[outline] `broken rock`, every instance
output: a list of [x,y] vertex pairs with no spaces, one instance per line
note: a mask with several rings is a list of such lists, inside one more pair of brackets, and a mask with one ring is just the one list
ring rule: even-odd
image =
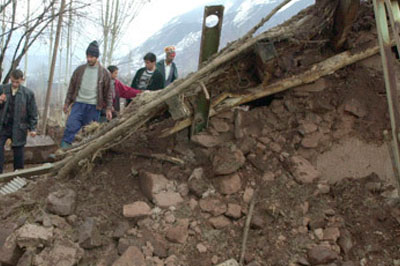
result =
[[159,193],[162,191],[167,191],[170,186],[171,186],[169,181],[164,175],[160,174],[156,174],[148,172],[142,172],[139,176],[139,184],[141,189],[143,193],[149,200],[153,199],[155,194]]
[[217,199],[205,198],[207,199],[202,199],[199,201],[199,205],[202,211],[204,211],[210,213],[214,216],[218,216],[226,212],[227,209],[226,204]]
[[134,246],[130,246],[123,254],[119,259],[112,264],[112,266],[146,266],[145,260],[143,255],[141,251],[138,248]]
[[225,176],[221,177],[217,179],[218,186],[220,193],[228,195],[236,193],[241,189],[241,179],[239,175],[237,174],[233,174],[235,175]]
[[28,247],[41,247],[49,244],[53,237],[53,228],[51,227],[48,228],[44,227],[34,224],[26,224],[16,231],[17,239],[18,246],[27,248]]
[[19,248],[17,244],[16,235],[14,234],[9,234],[6,238],[1,244],[0,249],[0,265],[2,263],[6,265],[16,265],[23,253],[21,249]]
[[202,167],[194,169],[188,180],[188,185],[190,193],[191,192],[198,197],[202,197],[203,194],[208,190],[210,186],[209,182],[206,181],[204,175],[204,171]]
[[334,261],[338,258],[338,254],[335,253],[335,252],[328,248],[323,246],[316,246],[314,247],[308,251],[308,254],[309,262],[313,265],[325,264],[330,263]]
[[232,218],[237,219],[241,217],[241,206],[238,204],[229,203],[228,206],[228,208],[225,214],[227,216]]
[[217,229],[221,229],[230,225],[231,223],[231,221],[227,218],[224,216],[220,216],[216,217],[213,217],[209,219],[209,221],[214,228]]
[[352,98],[344,104],[344,109],[347,113],[348,112],[357,117],[362,118],[366,116],[367,112],[364,106],[356,99]]
[[301,183],[311,183],[315,180],[320,177],[320,173],[309,161],[304,158],[300,156],[293,156],[292,159],[293,167],[292,172],[296,180]]
[[211,148],[218,145],[222,143],[222,140],[216,136],[208,135],[209,134],[199,133],[201,134],[194,135],[191,139],[192,142],[197,144],[206,148]]
[[151,209],[146,202],[140,201],[138,201],[131,204],[124,205],[123,208],[123,215],[126,217],[131,218],[147,216],[151,214]]
[[231,148],[225,147],[221,147],[215,154],[213,160],[213,165],[214,173],[217,175],[226,175],[234,173],[245,164],[245,158],[243,154],[240,150],[233,147]]
[[51,212],[58,215],[62,216],[66,216],[70,215],[74,212],[76,203],[76,192],[70,189],[63,189],[65,190],[60,190],[49,194],[47,198],[47,209]]
[[80,226],[79,231],[79,244],[84,248],[89,249],[100,246],[102,245],[101,240],[100,234],[98,230],[96,220],[92,217],[87,217],[84,223]]
[[183,202],[183,199],[179,193],[171,191],[167,191],[165,192],[161,192],[157,194],[154,195],[154,197],[153,202],[158,206],[162,208],[167,208],[171,206],[176,206],[180,203]]
[[222,132],[220,133],[227,132],[230,130],[229,124],[227,123],[223,120],[221,119],[215,118],[210,121],[210,122],[212,126],[217,132]]
[[83,257],[84,253],[83,249],[76,244],[68,240],[63,240],[55,243],[54,246],[45,248],[40,254],[34,257],[34,265],[46,266],[61,265],[66,266],[70,266],[77,265],[81,258]]
[[170,241],[174,243],[177,243],[182,244],[186,242],[188,235],[188,226],[189,224],[187,220],[181,220],[177,225],[171,228],[167,231],[166,238]]

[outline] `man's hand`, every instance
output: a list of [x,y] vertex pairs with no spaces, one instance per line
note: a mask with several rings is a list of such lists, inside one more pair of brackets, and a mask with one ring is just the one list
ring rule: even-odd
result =
[[66,115],[68,113],[69,105],[68,104],[64,104],[63,111]]
[[37,134],[37,132],[35,131],[30,131],[30,133],[29,133],[31,137],[35,137]]
[[0,95],[0,104],[3,104],[6,100],[7,98],[5,94],[4,93]]
[[108,121],[111,121],[112,117],[112,111],[109,109],[107,109],[106,112],[106,117]]

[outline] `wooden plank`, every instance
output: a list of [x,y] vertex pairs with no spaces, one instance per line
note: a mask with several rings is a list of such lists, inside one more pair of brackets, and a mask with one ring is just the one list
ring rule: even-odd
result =
[[0,182],[7,182],[11,180],[13,178],[17,176],[22,177],[26,177],[36,175],[40,175],[48,173],[53,169],[54,165],[51,163],[45,163],[43,165],[27,169],[22,169],[17,171],[1,174],[0,175]]

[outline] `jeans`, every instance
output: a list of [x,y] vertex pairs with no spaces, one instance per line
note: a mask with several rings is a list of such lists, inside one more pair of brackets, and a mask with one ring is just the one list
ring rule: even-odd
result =
[[63,141],[70,144],[74,141],[75,136],[81,128],[93,121],[99,121],[100,111],[96,109],[96,105],[81,103],[77,102],[73,104],[72,109],[67,121],[66,126],[63,137]]

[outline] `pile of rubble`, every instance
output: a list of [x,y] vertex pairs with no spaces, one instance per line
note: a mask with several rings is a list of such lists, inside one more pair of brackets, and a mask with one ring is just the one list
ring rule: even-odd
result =
[[[387,120],[385,113],[370,115],[377,110],[365,104],[364,98],[347,93],[348,86],[358,83],[360,92],[366,89],[360,69],[347,69],[337,75],[277,96],[272,101],[270,105],[256,108],[240,107],[212,118],[208,130],[188,141],[185,131],[167,139],[156,139],[159,128],[151,126],[104,156],[95,171],[88,175],[65,180],[46,178],[38,180],[16,194],[1,198],[0,255],[1,265],[228,265],[239,260],[246,218],[252,216],[244,260],[246,265],[399,265],[400,258],[396,249],[400,217],[400,209],[394,198],[397,192],[392,184],[384,181],[374,174],[358,180],[346,179],[335,183],[315,167],[315,159],[342,140],[357,135],[364,139],[382,128],[361,127],[377,115]],[[132,157],[128,159],[133,147],[182,159],[185,165],[174,165],[168,162]],[[347,75],[352,75],[354,83],[347,85],[344,81]],[[250,214],[249,206],[254,196],[255,210]],[[376,104],[385,104],[384,98],[376,98]]]

